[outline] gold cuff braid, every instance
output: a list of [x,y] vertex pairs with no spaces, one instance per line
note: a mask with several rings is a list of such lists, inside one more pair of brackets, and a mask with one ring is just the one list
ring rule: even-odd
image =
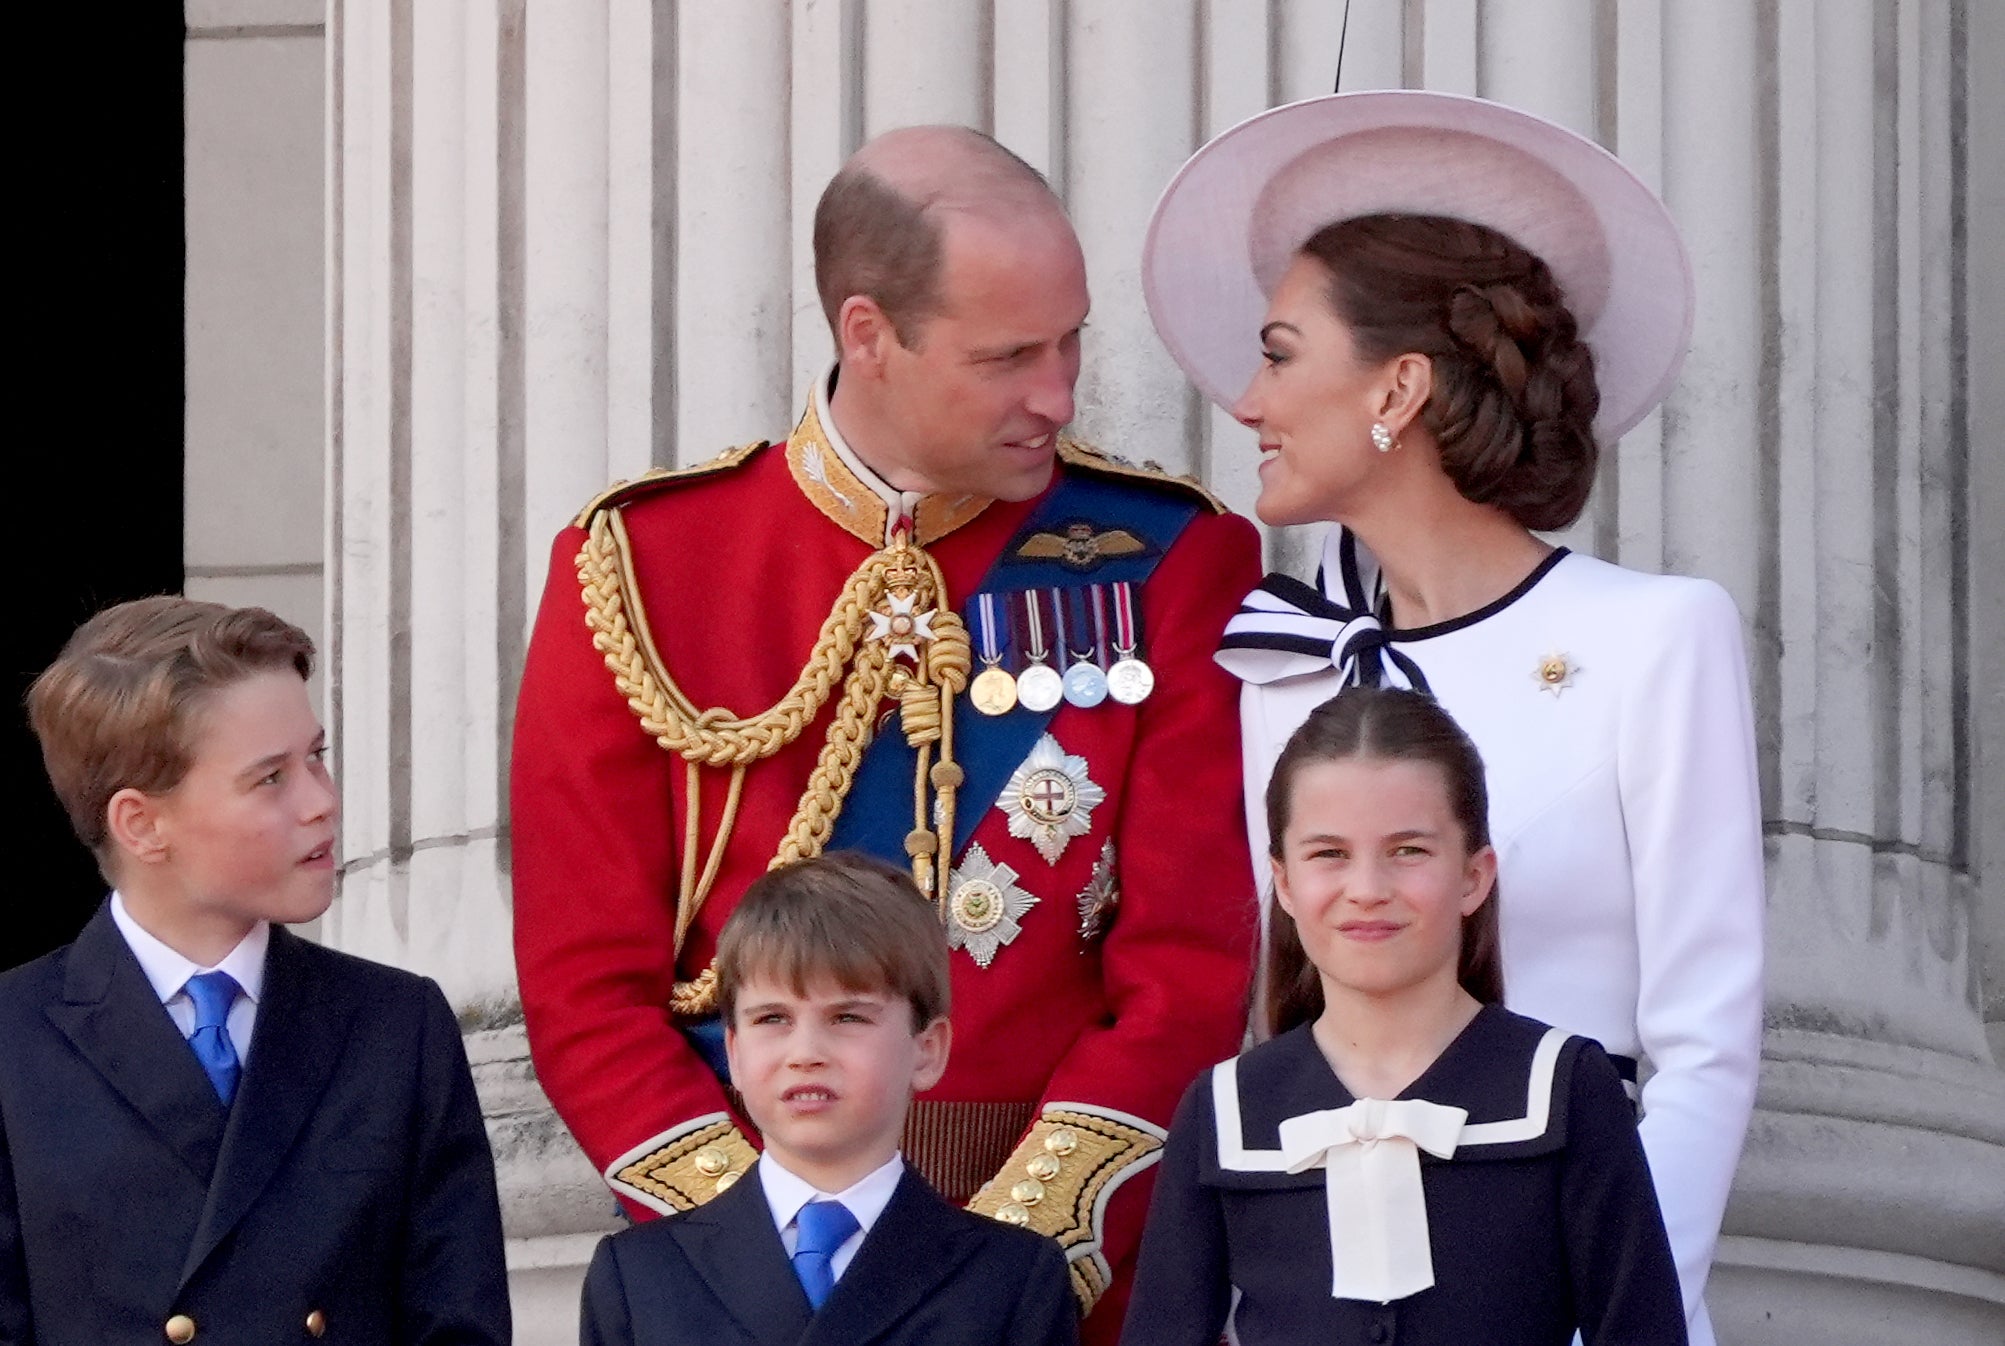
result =
[[1106,1287],[1104,1265],[1097,1256],[1103,1236],[1098,1220],[1102,1190],[1121,1179],[1135,1166],[1154,1159],[1162,1141],[1145,1131],[1096,1115],[1048,1107],[994,1178],[990,1179],[969,1203],[969,1209],[1007,1223],[1027,1227],[1055,1239],[1066,1252],[1082,1314],[1090,1310]]
[[724,1191],[741,1178],[757,1160],[757,1153],[747,1138],[730,1121],[720,1121],[685,1134],[619,1169],[613,1176],[615,1182],[625,1184],[683,1211],[695,1208]]

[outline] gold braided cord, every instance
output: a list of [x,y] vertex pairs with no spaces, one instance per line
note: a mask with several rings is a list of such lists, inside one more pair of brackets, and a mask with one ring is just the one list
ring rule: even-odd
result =
[[[817,855],[826,844],[874,732],[876,708],[889,691],[899,699],[902,730],[920,755],[914,809],[930,845],[911,850],[915,882],[937,901],[944,901],[947,867],[932,864],[933,851],[950,851],[959,768],[952,760],[952,697],[965,689],[973,661],[964,623],[948,608],[944,578],[933,558],[902,536],[864,561],[845,584],[796,683],[781,700],[757,716],[742,718],[721,707],[698,710],[669,674],[654,643],[631,566],[632,549],[620,513],[612,508],[595,515],[576,561],[588,628],[620,692],[652,738],[687,762],[685,838],[680,852],[675,948],[677,958],[713,884],[736,822],[746,768],[788,746],[815,720],[840,681],[841,699],[795,813],[769,869]],[[873,613],[893,595],[931,618],[931,636],[920,643],[914,670],[890,662],[888,641],[863,636]],[[732,768],[724,813],[699,874],[696,863],[700,830],[700,767]],[[671,1009],[678,1015],[699,1015],[715,1008],[715,966],[672,988]],[[929,810],[928,784],[937,796]]]

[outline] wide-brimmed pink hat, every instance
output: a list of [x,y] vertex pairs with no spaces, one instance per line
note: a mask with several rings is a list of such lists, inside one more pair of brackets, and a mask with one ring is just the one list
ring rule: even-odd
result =
[[1442,214],[1497,228],[1542,258],[1555,275],[1595,357],[1601,403],[1595,429],[1606,442],[1628,430],[1656,405],[1673,385],[1690,341],[1694,303],[1693,273],[1680,234],[1664,204],[1633,172],[1598,144],[1544,119],[1488,100],[1428,91],[1396,90],[1333,94],[1270,109],[1220,134],[1188,159],[1163,193],[1149,226],[1143,257],[1143,293],[1158,333],[1184,371],[1207,397],[1228,409],[1244,390],[1260,363],[1259,334],[1269,295],[1301,245],[1325,224],[1372,213]]

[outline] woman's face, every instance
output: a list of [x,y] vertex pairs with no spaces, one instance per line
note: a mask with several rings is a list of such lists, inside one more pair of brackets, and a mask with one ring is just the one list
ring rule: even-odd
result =
[[1371,997],[1392,997],[1420,986],[1457,979],[1462,924],[1488,897],[1495,875],[1495,852],[1486,846],[1471,854],[1451,807],[1442,768],[1432,762],[1351,758],[1308,763],[1298,768],[1290,790],[1290,816],[1282,838],[1282,858],[1272,861],[1278,901],[1296,922],[1304,950],[1321,975],[1327,999],[1334,1001],[1338,990]]
[[1255,509],[1261,519],[1272,526],[1339,519],[1378,473],[1387,457],[1373,450],[1369,430],[1385,402],[1391,364],[1368,364],[1358,359],[1351,332],[1327,300],[1330,272],[1316,259],[1298,255],[1273,294],[1261,334],[1265,361],[1232,410],[1236,418],[1259,432],[1261,489]]

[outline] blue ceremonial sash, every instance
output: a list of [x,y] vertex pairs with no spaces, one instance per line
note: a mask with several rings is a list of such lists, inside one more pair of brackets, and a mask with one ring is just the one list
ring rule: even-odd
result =
[[[1201,507],[1177,493],[1066,472],[1000,552],[967,604],[980,594],[1120,583],[1141,585]],[[859,849],[901,866],[909,862],[904,840],[914,827],[913,792],[917,755],[893,720],[869,744],[835,824],[826,850]],[[950,867],[1011,776],[1041,736],[1057,708],[1038,714],[1019,705],[999,717],[981,714],[962,696],[956,698],[954,725],[955,758],[965,773],[958,795],[953,851],[940,862]],[[1025,559],[1018,551],[1036,534],[1062,534],[1073,524],[1087,524],[1095,534],[1121,528],[1145,545],[1138,551],[1081,565],[1058,559]]]

